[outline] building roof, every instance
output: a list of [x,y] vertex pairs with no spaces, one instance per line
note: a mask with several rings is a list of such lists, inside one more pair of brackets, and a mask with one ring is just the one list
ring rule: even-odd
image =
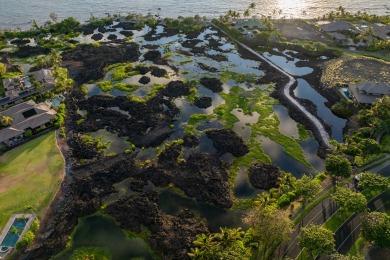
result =
[[53,70],[49,69],[42,69],[38,71],[32,73],[35,78],[39,81],[42,82],[42,81],[51,82],[55,83],[54,82],[55,79],[53,74]]
[[377,101],[378,96],[366,95],[368,94],[362,93],[360,92],[355,84],[350,84],[348,88],[349,92],[353,95],[357,102],[358,102],[362,104],[371,104]]
[[344,35],[338,32],[332,32],[330,33],[336,40],[341,41],[348,41],[348,38]]
[[382,82],[361,82],[356,84],[358,90],[365,93],[373,95],[390,95],[390,85],[386,83]]
[[14,137],[21,135],[25,130],[30,128],[34,129],[43,125],[49,122],[56,114],[55,110],[51,109],[49,105],[45,103],[41,103],[37,104],[31,100],[26,102],[16,105],[5,111],[0,114],[0,116],[7,116],[13,119],[11,126],[4,129],[0,130],[0,143],[8,140]]
[[333,21],[333,22],[326,24],[321,25],[322,30],[328,32],[332,32],[349,31],[353,31],[351,32],[359,33],[359,30],[355,27],[349,23],[345,21]]
[[390,40],[390,27],[389,25],[379,24],[373,24],[372,27],[374,31],[374,35],[382,40]]

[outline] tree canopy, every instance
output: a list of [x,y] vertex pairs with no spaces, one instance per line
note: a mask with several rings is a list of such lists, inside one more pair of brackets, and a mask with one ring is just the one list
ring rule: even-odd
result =
[[366,214],[363,218],[361,229],[362,235],[366,240],[371,242],[378,246],[390,248],[390,216],[384,213],[378,212],[373,212]]
[[321,226],[310,224],[309,226],[301,229],[301,234],[299,238],[300,240],[299,244],[301,248],[306,248],[313,259],[317,257],[326,253],[332,253],[335,249],[335,240],[331,231]]
[[325,163],[325,169],[327,173],[333,177],[338,177],[349,178],[352,173],[352,167],[350,161],[346,158],[340,155],[330,155],[326,158]]
[[363,189],[367,189],[377,191],[384,191],[389,189],[390,187],[390,183],[388,179],[378,174],[376,174],[369,172],[364,172],[360,174],[360,177],[358,187],[359,187]]
[[249,236],[251,236],[253,241],[258,241],[259,258],[261,255],[263,259],[266,253],[273,245],[278,244],[288,239],[290,234],[291,234],[293,225],[286,211],[279,210],[275,205],[269,205],[261,207],[257,207],[248,213],[244,221],[249,224],[251,228],[248,230]]
[[363,194],[355,192],[347,188],[337,188],[337,191],[333,194],[331,196],[334,201],[342,208],[340,209],[353,213],[357,213],[362,211],[366,209],[367,204],[367,200]]
[[221,228],[221,230],[219,233],[207,234],[199,234],[194,242],[193,241],[194,246],[188,254],[191,259],[232,259],[247,259],[249,252],[244,245],[244,237],[245,233],[239,228],[237,229]]
[[302,196],[302,197],[304,201],[308,201],[312,199],[317,194],[321,191],[321,185],[319,181],[319,180],[313,178],[307,175],[303,175],[300,179],[298,179],[293,183],[295,194],[298,196]]

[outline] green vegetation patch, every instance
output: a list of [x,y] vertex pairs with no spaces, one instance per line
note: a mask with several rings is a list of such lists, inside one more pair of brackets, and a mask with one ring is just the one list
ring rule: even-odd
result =
[[111,76],[112,76],[112,80],[117,81],[122,80],[129,77],[136,75],[140,74],[139,73],[138,71],[133,71],[133,64],[131,63],[127,63],[127,64],[116,66],[115,66]]
[[101,81],[103,82],[99,82],[97,85],[102,91],[107,92],[112,90],[113,86],[112,86],[110,81]]
[[11,215],[15,213],[19,213],[28,212],[27,208],[32,207],[37,215],[41,216],[44,210],[49,203],[61,181],[61,176],[64,169],[64,162],[55,144],[55,133],[52,132],[35,139],[8,152],[0,157],[0,170],[1,174],[0,191],[0,228],[3,228]]
[[235,160],[234,164],[236,167],[241,166],[250,166],[253,162],[260,161],[270,162],[270,160],[267,155],[263,152],[262,147],[256,139],[257,136],[263,136],[268,138],[284,147],[285,151],[295,159],[307,166],[311,167],[305,158],[303,151],[297,141],[290,137],[283,135],[279,130],[279,126],[280,122],[272,106],[278,103],[274,99],[269,96],[271,88],[268,88],[264,90],[256,88],[251,91],[246,91],[235,85],[228,94],[224,93],[219,94],[225,99],[225,104],[219,105],[214,111],[220,121],[224,124],[226,128],[233,128],[234,124],[240,120],[230,112],[235,109],[241,109],[244,115],[249,115],[253,112],[257,112],[259,116],[258,122],[250,124],[252,131],[250,141],[246,144],[249,146],[250,152],[246,155]]
[[105,247],[80,247],[74,251],[70,257],[71,260],[81,260],[90,259],[103,260],[107,260],[112,259],[111,257],[111,253],[109,249]]
[[117,89],[121,91],[128,92],[132,92],[138,89],[139,87],[138,85],[128,84],[121,82],[116,84],[115,83],[114,88]]
[[258,78],[258,77],[256,74],[252,73],[244,74],[246,73],[240,73],[228,71],[225,71],[220,74],[221,79],[223,82],[227,82],[229,80],[233,80],[239,83],[249,82],[250,83],[255,83]]

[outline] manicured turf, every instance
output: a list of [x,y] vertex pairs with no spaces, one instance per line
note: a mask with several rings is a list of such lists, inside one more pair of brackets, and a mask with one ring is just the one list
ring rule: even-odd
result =
[[31,212],[25,208],[32,206],[35,213],[39,216],[47,206],[51,199],[61,180],[64,166],[64,162],[55,144],[55,133],[51,132],[14,149],[6,153],[0,157],[0,230],[4,227],[10,216],[15,213]]

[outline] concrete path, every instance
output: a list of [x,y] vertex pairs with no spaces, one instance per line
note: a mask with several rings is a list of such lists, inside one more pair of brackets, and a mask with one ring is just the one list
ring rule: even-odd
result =
[[284,94],[294,106],[300,110],[307,118],[309,120],[313,123],[317,129],[320,135],[323,142],[327,148],[333,148],[330,144],[330,137],[329,135],[320,121],[295,99],[290,95],[290,90],[292,86],[296,83],[296,79],[284,70],[276,65],[266,58],[246,45],[233,38],[223,30],[219,27],[213,23],[212,24],[228,37],[240,46],[250,52],[254,55],[259,58],[278,71],[289,78],[289,80],[282,90]]

